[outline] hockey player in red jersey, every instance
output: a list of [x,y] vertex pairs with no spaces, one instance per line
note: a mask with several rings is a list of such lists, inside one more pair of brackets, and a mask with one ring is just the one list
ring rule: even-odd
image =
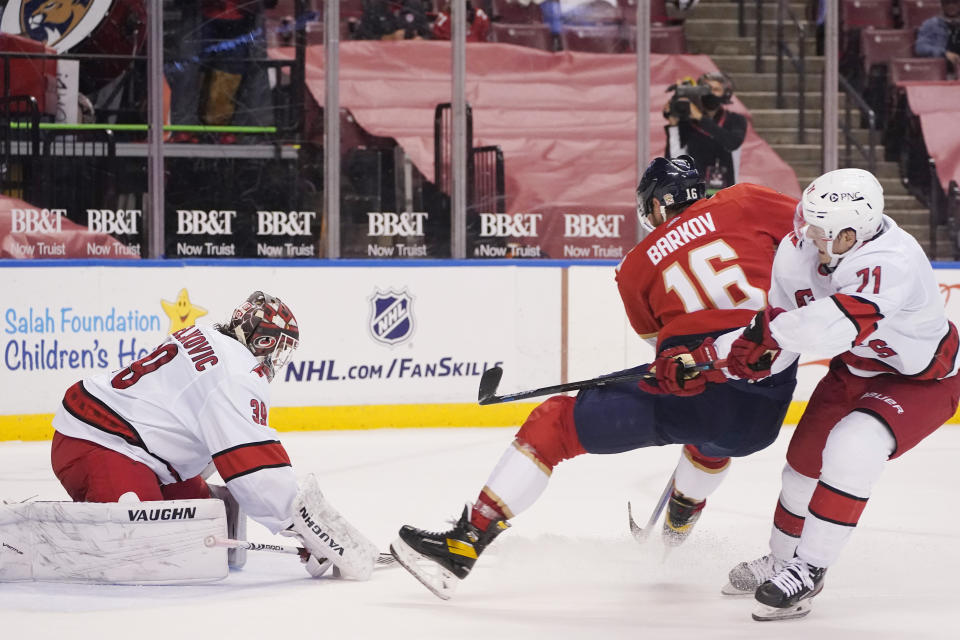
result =
[[[312,523],[323,522],[329,506],[308,481],[300,491],[288,456],[275,431],[268,426],[269,383],[299,345],[299,326],[290,308],[278,298],[257,290],[236,308],[226,325],[188,327],[173,333],[156,350],[121,370],[81,380],[68,389],[53,421],[52,468],[74,502],[117,502],[121,497],[144,501],[202,499],[211,497],[211,491],[201,474],[211,461],[227,485],[214,496],[243,511],[272,532],[298,536],[313,555],[305,561],[308,572],[317,577],[342,558],[325,559],[331,546],[316,537]],[[350,556],[359,548],[362,558],[346,569],[358,577],[368,577],[377,553],[363,538],[352,547],[345,538],[354,532],[344,530],[338,541]],[[230,524],[242,530],[242,521]]]
[[[467,505],[453,530],[434,533],[404,525],[390,549],[400,563],[437,596],[448,599],[457,583],[468,575],[480,553],[507,527],[510,520],[538,500],[558,462],[586,453],[619,453],[643,447],[684,444],[662,530],[665,543],[675,545],[686,539],[710,495],[728,471],[731,457],[749,455],[775,441],[795,386],[795,365],[756,385],[738,381],[726,385],[722,371],[686,372],[681,360],[715,360],[713,337],[745,325],[765,304],[772,260],[777,243],[791,230],[796,200],[760,186],[739,184],[704,200],[704,185],[690,157],[673,159],[657,158],[648,166],[637,188],[638,216],[650,234],[630,251],[617,270],[616,278],[626,313],[637,334],[656,343],[655,382],[610,384],[582,390],[576,398],[560,395],[548,399],[531,412],[472,505]],[[629,371],[646,371],[650,364]]]
[[840,169],[821,176],[804,191],[795,221],[796,231],[781,243],[775,258],[768,307],[742,332],[717,339],[718,352],[725,353],[729,345],[728,371],[743,379],[762,380],[793,364],[801,351],[833,357],[828,372],[815,389],[789,444],[778,503],[774,512],[769,554],[731,569],[724,594],[754,594],[758,604],[753,616],[757,621],[795,618],[809,614],[812,599],[822,590],[826,569],[835,564],[859,519],[887,461],[903,455],[955,414],[960,396],[957,328],[948,320],[930,263],[919,244],[884,213],[883,189],[871,173],[858,169]]

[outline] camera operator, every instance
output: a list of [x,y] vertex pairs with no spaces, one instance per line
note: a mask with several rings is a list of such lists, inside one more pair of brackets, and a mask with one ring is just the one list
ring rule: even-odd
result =
[[669,124],[665,127],[667,135],[666,156],[673,158],[686,154],[694,158],[698,170],[704,178],[708,195],[736,183],[738,178],[740,149],[746,134],[747,123],[745,116],[730,111],[723,106],[732,102],[733,85],[729,77],[720,72],[711,72],[702,75],[694,85],[692,78],[667,88],[674,93],[669,102],[664,106],[663,113]]

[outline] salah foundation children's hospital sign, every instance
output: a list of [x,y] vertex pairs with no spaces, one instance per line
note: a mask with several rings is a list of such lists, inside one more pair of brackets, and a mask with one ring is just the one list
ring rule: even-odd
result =
[[[300,324],[301,346],[273,382],[270,424],[280,430],[442,426],[518,426],[540,399],[479,407],[475,399],[482,371],[499,364],[504,370],[499,393],[543,387],[565,381],[590,378],[652,360],[653,348],[634,334],[625,317],[614,280],[615,266],[525,262],[511,265],[470,262],[436,262],[392,266],[350,265],[259,265],[253,261],[231,266],[189,266],[141,261],[105,266],[68,265],[24,266],[17,262],[0,266],[5,289],[0,316],[0,440],[43,439],[53,434],[49,423],[66,389],[80,378],[118,370],[147,355],[171,333],[194,324],[225,322],[235,307],[257,288],[278,296],[290,305]],[[827,360],[812,353],[801,358],[798,387],[786,423],[795,423],[818,380],[826,373]],[[960,325],[960,268],[935,269],[947,314]]]

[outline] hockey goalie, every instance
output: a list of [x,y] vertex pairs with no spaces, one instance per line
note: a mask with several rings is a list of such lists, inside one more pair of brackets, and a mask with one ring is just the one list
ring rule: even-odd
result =
[[[81,380],[68,389],[55,416],[51,460],[55,474],[74,502],[0,503],[0,581],[29,580],[142,584],[173,584],[218,580],[245,563],[245,550],[210,548],[203,543],[208,537],[244,539],[246,514],[273,532],[298,538],[308,553],[301,554],[308,572],[318,578],[333,566],[340,577],[368,580],[378,557],[377,548],[327,502],[312,474],[299,487],[287,453],[268,423],[269,383],[299,345],[299,326],[289,307],[278,298],[257,290],[236,308],[226,324],[187,327],[173,333],[154,351],[123,369]],[[227,486],[207,485],[204,471],[215,468]]]

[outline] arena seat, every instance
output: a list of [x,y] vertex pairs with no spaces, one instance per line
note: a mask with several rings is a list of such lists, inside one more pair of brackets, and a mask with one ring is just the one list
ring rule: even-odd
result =
[[[683,25],[651,25],[650,32],[650,52],[662,54],[687,54],[687,45]],[[636,52],[636,26],[624,26],[625,52]]]
[[530,2],[525,5],[520,3],[515,0],[492,0],[492,20],[514,25],[519,24],[540,24],[543,20],[540,5],[534,2]]
[[841,21],[844,30],[864,28],[869,26],[888,29],[894,27],[893,12],[893,0],[842,0],[841,9]]
[[861,53],[864,69],[868,74],[873,66],[880,65],[886,65],[892,58],[905,58],[912,57],[915,38],[915,31],[911,29],[880,29],[869,27],[861,30]]
[[890,82],[895,85],[903,82],[914,81],[941,81],[946,80],[947,69],[945,58],[895,58],[890,61]]
[[[637,5],[638,0],[616,0],[618,5],[623,23],[627,25],[636,25]],[[650,20],[652,25],[657,24],[663,25],[668,24],[669,20],[666,11],[665,4],[665,0],[650,0]]]
[[547,51],[553,51],[553,40],[548,26],[544,24],[512,24],[491,22],[490,42],[495,42],[519,45]]
[[620,53],[624,49],[620,26],[616,25],[605,25],[587,26],[565,25],[561,32],[561,40],[563,49],[569,51],[576,51],[598,53]]
[[620,24],[622,20],[620,7],[603,0],[593,0],[566,11],[563,15],[563,23],[567,25],[592,26],[615,24]]
[[929,18],[941,15],[941,6],[939,0],[900,0],[900,15],[902,23],[905,28],[913,28],[918,27]]

